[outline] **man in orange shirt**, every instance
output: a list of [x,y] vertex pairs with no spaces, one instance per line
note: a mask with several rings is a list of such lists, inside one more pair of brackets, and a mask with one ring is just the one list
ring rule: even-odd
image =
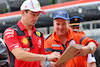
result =
[[[56,51],[61,53],[62,54],[67,47],[74,42],[74,43],[84,45],[84,47],[83,47],[79,50],[75,51],[76,56],[72,59],[66,63],[66,67],[87,67],[87,62],[86,58],[87,54],[92,53],[94,53],[98,44],[95,40],[91,39],[88,37],[87,37],[83,34],[80,35],[80,34],[76,32],[76,34],[69,26],[70,22],[69,20],[69,16],[67,12],[63,10],[59,10],[55,12],[53,19],[53,23],[55,31],[49,36],[47,37],[49,38],[46,38],[44,47],[45,47],[46,54],[47,52],[48,54],[53,52]],[[58,67],[60,66],[60,67],[64,67],[65,66],[61,66],[59,65]]]

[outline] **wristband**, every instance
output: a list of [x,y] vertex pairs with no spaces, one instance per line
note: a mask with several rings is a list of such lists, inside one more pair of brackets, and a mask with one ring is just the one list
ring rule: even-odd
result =
[[46,55],[46,61],[50,60],[49,59],[49,55]]
[[93,47],[90,45],[86,45],[90,47],[90,52],[94,51],[93,50]]
[[50,65],[50,61],[44,61],[43,63],[44,67],[52,67]]

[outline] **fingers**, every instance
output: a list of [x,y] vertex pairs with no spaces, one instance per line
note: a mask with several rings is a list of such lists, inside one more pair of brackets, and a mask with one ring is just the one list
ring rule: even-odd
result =
[[60,58],[60,53],[58,52],[54,52],[49,55],[49,60],[58,59]]
[[78,54],[76,55],[79,56],[84,56],[83,53],[84,55],[85,51],[83,51]]
[[59,52],[53,52],[55,56],[57,59],[61,57],[59,56],[61,56]]
[[78,50],[74,52],[75,56],[84,56],[82,55],[86,52],[81,49],[79,50]]
[[75,56],[86,56],[88,53],[88,49],[87,51],[86,47],[81,48],[83,49],[77,50],[74,52]]
[[61,55],[60,54],[60,52],[55,52],[57,51],[53,52],[53,53]]
[[50,66],[53,67],[57,67],[55,66],[56,62],[50,61]]
[[90,48],[89,50],[88,46],[83,47],[81,48],[86,52],[82,55],[85,56],[90,53]]

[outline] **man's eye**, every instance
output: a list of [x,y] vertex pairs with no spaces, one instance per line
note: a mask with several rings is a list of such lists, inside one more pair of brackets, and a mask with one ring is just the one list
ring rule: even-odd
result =
[[30,14],[33,16],[35,16],[35,14]]
[[59,25],[61,24],[56,24]]
[[61,24],[64,25],[65,25],[65,23]]

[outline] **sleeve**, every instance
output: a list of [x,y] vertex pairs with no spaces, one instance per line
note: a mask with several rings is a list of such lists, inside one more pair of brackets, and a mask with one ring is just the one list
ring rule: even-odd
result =
[[11,52],[14,48],[21,47],[20,42],[17,35],[16,31],[11,28],[7,28],[4,33],[4,39],[5,43]]
[[[45,50],[46,55],[47,54],[51,54],[53,51],[52,44],[52,40],[48,39],[46,39],[45,42],[44,46]],[[55,59],[53,61],[55,62],[59,59]]]
[[88,63],[96,62],[95,58],[93,54],[88,54],[87,60],[87,64]]
[[46,54],[49,54],[53,52],[52,45],[51,41],[49,40],[45,40],[44,46]]
[[90,42],[94,42],[98,48],[98,44],[95,40],[88,37],[84,34],[83,33],[79,33],[78,35],[79,43],[83,45],[86,45]]
[[81,43],[86,45],[90,42],[94,42],[98,48],[98,42],[95,41],[95,40],[88,37],[87,37],[83,39]]

